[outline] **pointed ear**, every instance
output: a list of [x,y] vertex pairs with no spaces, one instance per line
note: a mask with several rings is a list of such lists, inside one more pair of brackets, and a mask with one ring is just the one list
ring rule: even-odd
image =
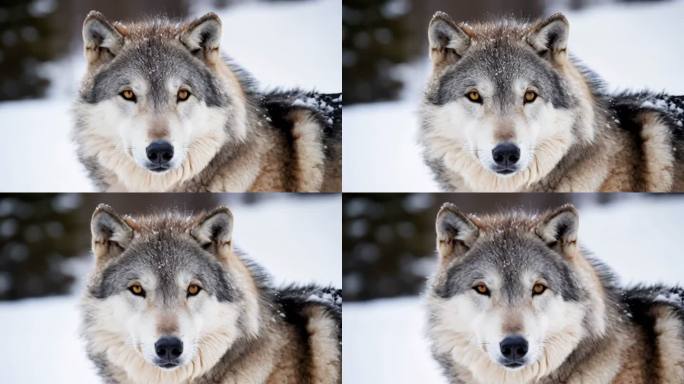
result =
[[219,207],[199,219],[196,225],[190,231],[190,235],[205,249],[213,253],[225,261],[232,251],[232,240],[233,218],[231,211],[226,207]]
[[447,263],[456,257],[462,256],[472,245],[477,239],[479,235],[479,228],[464,214],[453,204],[449,203],[445,203],[441,208],[437,215],[436,222],[437,244],[438,251],[441,263]]
[[101,203],[94,212],[91,221],[92,249],[96,259],[97,264],[103,263],[120,254],[127,248],[134,236],[134,231],[128,223],[123,219],[109,206]]
[[104,63],[114,58],[119,52],[124,44],[124,37],[102,14],[96,11],[91,11],[84,20],[82,32],[85,54],[89,64]]
[[220,19],[215,13],[211,12],[189,23],[183,30],[179,36],[179,40],[189,49],[192,54],[204,58],[210,54],[217,53],[219,48],[222,28]]
[[430,56],[434,65],[455,62],[462,57],[470,46],[471,42],[471,37],[449,17],[449,15],[443,12],[437,12],[431,19],[428,30],[428,35],[430,50]]
[[570,247],[576,245],[579,220],[577,212],[574,206],[567,204],[558,208],[543,215],[541,219],[535,228],[535,233],[548,245],[553,248],[557,247],[561,250],[566,250]]
[[564,15],[560,13],[556,13],[548,18],[537,23],[532,27],[526,39],[527,42],[539,55],[548,59],[552,59],[560,55],[565,54],[567,47],[567,42],[569,31],[569,24]]

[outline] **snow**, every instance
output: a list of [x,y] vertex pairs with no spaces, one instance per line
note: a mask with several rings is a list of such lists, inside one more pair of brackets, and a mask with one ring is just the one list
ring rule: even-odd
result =
[[[307,90],[314,89],[328,93],[342,92],[341,66],[341,2],[337,0],[313,0],[304,2],[261,3],[249,2],[218,11],[205,5],[206,1],[193,3],[193,13],[198,16],[213,9],[221,18],[223,27],[222,50],[257,78],[264,89],[299,87]],[[47,98],[41,99],[0,103],[0,120],[10,138],[0,142],[0,174],[3,180],[0,190],[10,192],[87,192],[95,190],[75,153],[75,148],[70,139],[72,120],[69,112],[86,66],[80,50],[60,60],[45,65],[42,69],[53,81]]]
[[[232,200],[226,202],[234,215],[234,238],[237,246],[273,275],[277,284],[288,282],[330,284],[341,288],[341,197],[337,195],[298,197],[291,195],[289,197],[281,196],[250,205],[237,204]],[[73,273],[80,278],[71,296],[23,300],[16,302],[0,302],[0,338],[7,347],[0,349],[0,359],[4,363],[0,372],[0,383],[89,383],[100,382],[95,373],[94,367],[86,357],[83,344],[78,335],[78,326],[80,319],[77,306],[79,298],[90,263],[89,257],[85,262],[73,263]],[[316,300],[333,300],[331,295],[323,295]]]
[[[684,0],[643,4],[607,4],[578,11],[564,11],[570,23],[569,51],[597,73],[608,83],[611,90],[640,89],[647,88],[654,91],[666,91],[672,94],[684,94],[684,78],[680,69],[684,67],[684,52],[679,48],[679,36],[684,35],[684,24],[680,20],[684,10]],[[402,70],[399,74],[408,83],[400,101],[353,105],[344,109],[343,161],[343,192],[378,192],[411,191],[422,192],[439,191],[439,187],[432,179],[432,174],[424,164],[416,139],[419,125],[417,115],[423,88],[429,74],[429,65],[427,57]],[[549,14],[557,10],[549,8]]]
[[[680,243],[684,198],[651,199],[645,195],[636,195],[607,206],[580,205],[579,242],[615,271],[623,284],[650,283],[683,284],[684,262],[680,257]],[[362,303],[345,302],[343,328],[344,341],[343,356],[343,375],[346,381],[357,384],[374,383],[447,383],[441,376],[438,365],[431,358],[428,344],[423,336],[425,321],[425,314],[420,300],[416,297],[383,299]],[[658,300],[681,303],[682,298],[676,293],[661,295]]]

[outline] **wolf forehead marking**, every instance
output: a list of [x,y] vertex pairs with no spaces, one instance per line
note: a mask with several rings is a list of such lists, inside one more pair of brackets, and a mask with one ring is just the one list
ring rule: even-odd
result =
[[146,238],[135,240],[118,259],[104,269],[99,280],[91,288],[90,292],[95,298],[103,299],[125,290],[130,282],[141,278],[146,275],[153,276],[157,284],[157,290],[165,300],[177,298],[180,288],[177,280],[180,274],[187,274],[199,280],[204,290],[222,302],[239,300],[240,294],[229,280],[227,273],[214,258],[189,239],[178,239],[177,235],[160,233]]
[[494,234],[486,234],[479,239],[460,261],[447,267],[446,276],[433,290],[440,297],[446,299],[472,289],[472,283],[476,280],[485,279],[490,276],[498,276],[501,282],[501,292],[507,299],[512,300],[519,297],[527,297],[529,293],[522,279],[528,273],[546,280],[550,288],[557,293],[566,301],[577,301],[581,299],[582,293],[568,264],[563,261],[560,256],[541,242],[526,238],[525,234],[519,234],[504,231]]
[[574,104],[572,98],[564,86],[561,77],[550,64],[545,61],[530,49],[523,47],[521,42],[512,42],[507,38],[493,38],[479,46],[472,46],[459,61],[451,65],[439,77],[437,86],[427,96],[427,100],[434,105],[443,105],[459,97],[463,97],[468,89],[477,85],[484,80],[490,81],[494,87],[494,98],[500,106],[522,104],[513,90],[516,80],[522,80],[539,89],[541,95],[552,103],[556,108],[569,108]]
[[226,93],[222,91],[222,84],[206,65],[191,55],[187,49],[157,37],[152,37],[126,47],[107,65],[97,72],[90,83],[90,87],[83,89],[81,96],[87,103],[93,104],[118,95],[122,87],[129,85],[136,79],[143,79],[148,86],[148,95],[156,107],[175,101],[175,94],[170,94],[166,87],[170,79],[178,79],[191,87],[193,95],[204,101],[208,106],[217,107],[224,107],[230,102]]

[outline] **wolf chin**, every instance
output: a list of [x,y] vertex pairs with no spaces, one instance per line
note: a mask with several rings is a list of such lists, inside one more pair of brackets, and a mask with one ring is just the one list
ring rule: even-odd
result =
[[233,248],[233,219],[229,209],[222,207],[206,214],[186,216],[175,213],[140,217],[120,216],[107,206],[101,205],[95,211],[91,222],[92,244],[95,266],[82,301],[82,332],[90,359],[94,362],[103,380],[108,383],[341,383],[341,294],[339,289],[309,286],[274,287],[263,270]]
[[440,209],[436,220],[438,267],[430,282],[425,296],[428,313],[427,333],[433,354],[451,384],[513,383],[520,384],[582,383],[587,384],[628,383],[636,384],[681,383],[684,371],[684,290],[678,287],[650,286],[620,287],[607,267],[591,257],[577,245],[578,214],[572,206],[567,205],[540,215],[528,215],[520,212],[482,217],[464,214],[449,202]]
[[83,33],[87,70],[74,108],[75,126],[72,134],[78,150],[78,156],[96,186],[102,191],[131,191],[150,192],[183,191],[187,192],[298,191],[341,191],[341,94],[324,94],[295,90],[260,92],[253,78],[234,63],[220,54],[221,22],[217,15],[210,13],[186,23],[176,23],[162,18],[139,23],[110,22],[100,13],[93,11],[84,20]]
[[547,191],[567,192],[576,191],[684,191],[684,97],[645,92],[608,94],[599,78],[569,55],[567,50],[569,23],[561,13],[529,24],[511,20],[476,24],[456,23],[445,13],[437,12],[431,20],[428,32],[432,70],[420,112],[421,125],[419,140],[425,161],[443,190],[484,192]]

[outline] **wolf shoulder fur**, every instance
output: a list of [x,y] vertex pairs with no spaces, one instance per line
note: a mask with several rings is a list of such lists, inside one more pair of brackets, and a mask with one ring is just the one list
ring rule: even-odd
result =
[[508,19],[493,23],[457,24],[446,13],[438,12],[431,21],[428,32],[432,71],[420,112],[422,125],[419,137],[425,161],[444,190],[484,192],[545,191],[567,192],[616,191],[684,191],[684,97],[645,92],[609,94],[597,76],[568,55],[569,23],[561,13],[529,24]]
[[234,249],[232,236],[233,218],[228,208],[219,208],[206,214],[187,216],[176,213],[135,217],[117,215],[110,207],[102,205],[94,213],[91,226],[95,267],[82,301],[82,331],[89,357],[95,364],[103,380],[108,383],[183,383],[194,384],[211,383],[234,384],[250,383],[341,384],[341,293],[339,289],[311,285],[276,288],[259,266]]
[[684,375],[684,288],[659,286],[624,288],[617,284],[615,277],[607,267],[588,255],[577,243],[578,216],[573,206],[564,206],[540,215],[530,215],[518,212],[482,217],[464,214],[451,204],[444,204],[436,219],[438,267],[429,284],[426,294],[428,322],[427,332],[434,358],[439,362],[447,379],[454,384],[554,384],[561,383],[594,384],[680,384]]
[[213,12],[187,23],[175,23],[163,18],[137,23],[112,23],[98,12],[91,12],[84,21],[83,38],[88,66],[74,110],[76,124],[73,133],[79,157],[96,186],[103,191],[181,192],[304,191],[341,191],[341,94],[329,95],[298,90],[262,92],[253,78],[232,60],[223,58],[219,52],[221,21]]

